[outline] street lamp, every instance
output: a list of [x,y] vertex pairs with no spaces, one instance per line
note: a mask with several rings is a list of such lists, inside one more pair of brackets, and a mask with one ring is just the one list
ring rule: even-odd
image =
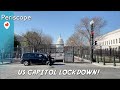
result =
[[94,32],[93,25],[94,27],[94,22],[93,19],[90,23],[91,28],[90,41],[91,50],[89,51],[91,52],[90,54],[91,64],[93,60],[93,48],[94,40],[93,42],[94,38]]

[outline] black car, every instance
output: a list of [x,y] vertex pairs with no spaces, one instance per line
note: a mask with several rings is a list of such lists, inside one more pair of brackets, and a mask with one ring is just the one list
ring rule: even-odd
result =
[[[21,60],[21,64],[25,64],[23,65],[27,66],[31,64],[48,64],[46,65],[50,64],[50,63],[47,56],[43,54],[35,53],[24,53],[22,56]],[[54,62],[54,57],[53,59],[52,62],[53,60],[52,65]]]

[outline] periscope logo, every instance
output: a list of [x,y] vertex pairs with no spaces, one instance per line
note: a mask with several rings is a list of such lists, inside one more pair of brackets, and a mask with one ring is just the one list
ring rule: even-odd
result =
[[4,25],[5,29],[8,29],[10,26],[10,24],[7,20],[5,23],[4,21]]

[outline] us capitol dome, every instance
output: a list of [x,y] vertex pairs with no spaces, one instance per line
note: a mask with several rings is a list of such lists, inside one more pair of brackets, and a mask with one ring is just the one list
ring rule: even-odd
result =
[[64,42],[62,38],[61,39],[61,34],[58,39],[56,44],[56,48],[61,52],[63,51],[64,47]]

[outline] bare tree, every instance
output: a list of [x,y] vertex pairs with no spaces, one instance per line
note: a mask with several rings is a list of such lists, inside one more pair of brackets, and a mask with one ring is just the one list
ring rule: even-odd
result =
[[42,42],[43,46],[42,47],[50,50],[52,42],[53,42],[53,40],[51,36],[44,34],[42,38]]
[[83,49],[86,43],[84,42],[86,41],[84,37],[81,33],[75,32],[73,32],[75,33],[70,36],[72,37],[69,37],[69,38],[66,43],[66,44],[70,46],[74,46],[74,53],[79,56],[79,57],[83,55]]
[[75,33],[71,35],[68,39],[66,43],[66,45],[75,46],[79,46],[83,45],[83,44],[84,40],[83,42],[84,38],[83,36],[82,38],[82,33],[80,36],[78,33],[74,32]]
[[90,37],[91,33],[90,22],[92,19],[94,22],[94,38],[96,38],[96,37],[101,35],[100,30],[101,32],[101,30],[106,24],[106,22],[103,18],[99,17],[94,17],[90,19],[91,18],[84,17],[86,18],[81,19],[81,21],[79,25],[78,23],[75,27],[76,32],[80,34],[81,35],[82,34],[86,39],[89,45],[90,45]]
[[47,35],[44,34],[42,38],[42,43],[45,44],[51,44],[53,40],[53,38],[51,36]]
[[90,21],[93,20],[94,22],[94,28],[93,26],[94,30],[94,38],[96,38],[96,37],[101,35],[100,30],[106,25],[106,21],[104,20],[100,17],[96,17],[89,19],[91,18],[84,17],[86,18],[82,18],[79,25],[78,23],[75,27],[75,31],[68,39],[66,43],[66,45],[75,46],[76,46],[78,47],[74,49],[79,51],[76,51],[80,53],[78,54],[82,57],[84,55],[84,51],[83,51],[87,46],[87,49],[90,45],[90,41],[91,31]]
[[28,45],[29,46],[33,47],[35,51],[38,49],[38,45],[40,45],[42,41],[41,39],[42,37],[42,32],[34,31],[28,31],[28,33],[27,31],[25,35],[23,35],[25,39],[25,43],[26,41]]
[[49,35],[45,35],[41,30],[32,29],[31,31],[27,31],[23,36],[24,37],[24,41],[22,42],[25,42],[26,46],[30,46],[29,47],[34,49],[35,52],[41,48],[45,47],[46,45],[44,44],[51,44],[52,43],[52,39]]

